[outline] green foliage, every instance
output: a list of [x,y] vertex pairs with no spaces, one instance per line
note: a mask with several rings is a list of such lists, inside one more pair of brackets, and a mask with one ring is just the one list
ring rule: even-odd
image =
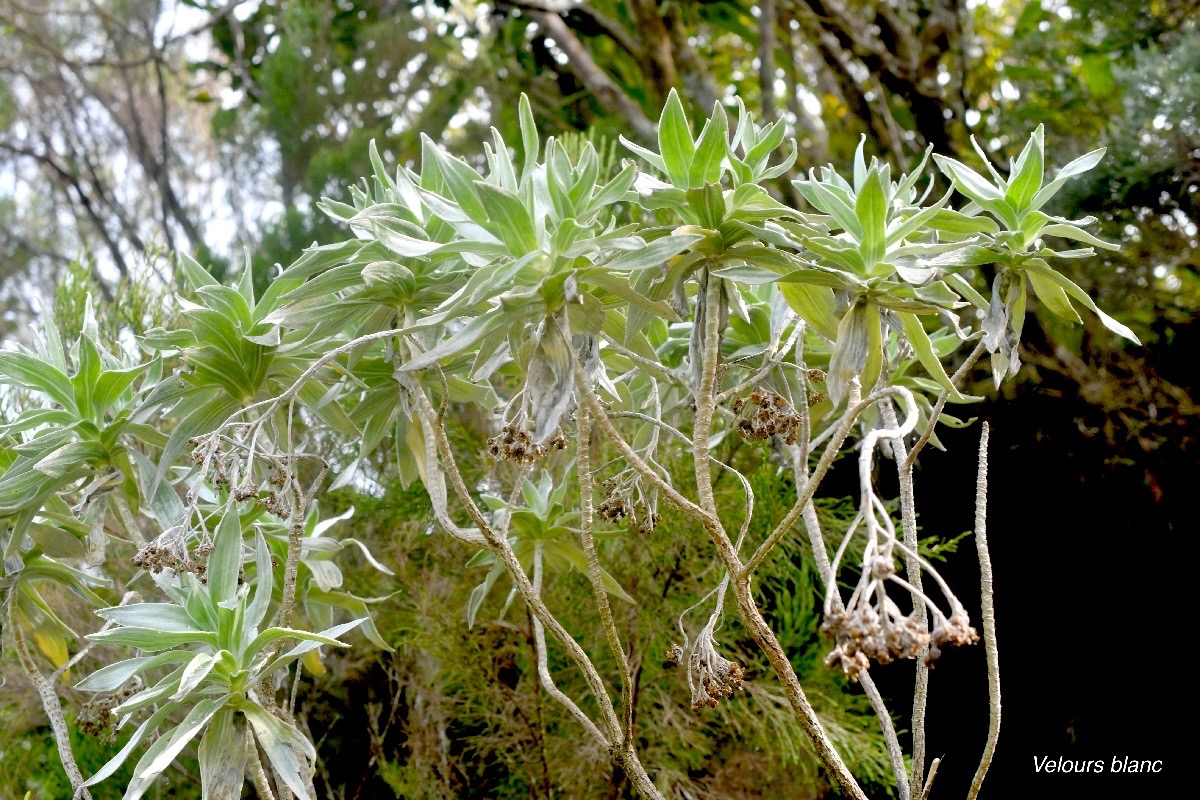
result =
[[[300,676],[325,672],[318,648],[347,646],[338,638],[357,626],[380,651],[421,644],[416,617],[391,628],[370,618],[383,599],[354,591],[333,559],[357,551],[378,573],[391,574],[360,539],[327,535],[340,516],[320,521],[314,500],[325,486],[324,444],[346,453],[330,486],[367,488],[358,467],[386,456],[404,488],[421,481],[436,526],[478,550],[451,594],[456,615],[510,637],[505,617],[518,596],[535,612],[543,592],[568,631],[590,630],[593,670],[623,674],[595,628],[616,616],[644,649],[639,675],[654,720],[643,754],[665,784],[718,786],[720,775],[691,776],[733,746],[766,752],[766,762],[795,766],[795,790],[819,787],[813,745],[792,711],[762,681],[774,668],[740,628],[726,636],[739,664],[715,655],[728,581],[709,591],[713,544],[695,521],[663,519],[658,500],[701,474],[680,470],[686,427],[737,481],[721,486],[713,507],[743,526],[736,542],[764,542],[788,511],[778,474],[752,440],[767,438],[780,453],[821,432],[833,412],[850,404],[844,438],[861,397],[880,389],[900,396],[911,420],[933,426],[935,402],[967,402],[943,367],[963,341],[983,340],[998,381],[1013,371],[1029,285],[1050,312],[1078,321],[1072,302],[1082,303],[1115,332],[1137,339],[1045,259],[1090,257],[1092,248],[1053,251],[1042,236],[1108,246],[1074,222],[1040,211],[1066,181],[1098,163],[1100,150],[1074,160],[1047,181],[1041,127],[1005,176],[986,178],[954,158],[933,157],[954,188],[933,202],[917,190],[929,157],[893,181],[890,166],[857,150],[850,180],[827,166],[794,183],[805,210],[776,201],[765,186],[788,171],[797,157],[780,121],[760,126],[743,105],[732,122],[718,105],[696,137],[680,98],[671,92],[659,122],[659,152],[624,143],[650,170],[604,157],[591,143],[540,138],[528,99],[519,103],[520,156],[496,129],[470,164],[424,137],[420,168],[390,167],[372,143],[372,178],[350,188],[350,204],[326,198],[318,208],[350,233],[344,240],[312,247],[260,292],[248,263],[234,286],[224,286],[194,260],[181,258],[179,312],[126,345],[118,335],[103,341],[89,300],[72,346],[47,322],[30,349],[0,352],[0,380],[30,399],[0,432],[5,595],[15,621],[58,668],[76,635],[39,592],[56,582],[99,607],[91,644],[144,652],[91,671],[77,689],[123,696],[114,713],[134,734],[85,785],[103,784],[146,741],[125,796],[142,797],[177,758],[195,751],[206,796],[223,796],[255,770],[260,748],[277,783],[310,798],[316,750],[293,710]],[[800,679],[837,699],[817,704],[829,737],[867,784],[892,781],[864,702],[814,661],[821,575],[792,547],[758,573],[771,619]],[[582,667],[575,643],[562,639],[551,652],[504,645],[520,675],[516,686],[556,730],[554,764],[608,768],[606,748],[566,736],[580,715],[612,714],[599,683],[566,667]],[[634,460],[608,434],[584,450],[563,434],[564,421],[597,392],[604,421],[627,426]],[[474,415],[488,435],[491,460],[464,479],[472,444],[447,435],[447,417]],[[776,399],[763,435],[738,438],[743,393],[761,385]],[[690,716],[679,676],[661,665],[673,624],[692,649],[682,671],[692,694]],[[582,709],[544,708],[536,662],[539,656]],[[718,718],[737,734],[727,741],[699,713],[740,687],[743,668],[755,677],[747,692],[723,705]],[[721,397],[716,429],[702,432],[694,422],[709,390]],[[851,538],[859,522],[880,523],[874,505],[828,527]],[[972,268],[997,264],[990,303],[972,285]],[[513,588],[497,615],[490,591],[506,572]],[[136,542],[135,574],[108,554]],[[818,364],[825,367],[826,401],[808,392]],[[412,776],[393,764],[387,781],[405,792]],[[692,645],[687,629],[711,602],[715,605]],[[131,584],[144,596],[116,598],[107,586]],[[752,515],[755,495],[770,513]]]

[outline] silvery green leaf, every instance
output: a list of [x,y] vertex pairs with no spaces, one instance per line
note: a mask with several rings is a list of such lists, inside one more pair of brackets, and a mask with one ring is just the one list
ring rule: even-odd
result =
[[134,647],[151,652],[159,651],[175,647],[182,644],[192,644],[203,643],[216,646],[216,634],[198,631],[192,632],[164,632],[148,628],[134,627],[119,627],[91,634],[85,637],[92,641]]
[[1011,229],[1017,227],[1018,219],[1015,210],[1007,203],[1001,190],[964,164],[954,159],[934,154],[934,159],[941,169],[951,180],[959,191],[978,205],[1003,221]]
[[518,181],[509,150],[500,132],[493,126],[490,130],[492,138],[492,144],[485,143],[484,147],[490,170],[490,177],[505,189],[511,192],[519,191]]
[[254,658],[262,649],[275,642],[283,639],[292,638],[315,642],[319,644],[341,647],[349,647],[346,643],[338,641],[322,634],[288,628],[272,627],[259,634],[246,648],[243,658]]
[[996,262],[999,258],[998,254],[989,248],[966,243],[959,243],[958,247],[948,251],[940,253],[927,260],[926,263],[937,268],[958,268],[979,266]]
[[698,188],[710,184],[717,184],[720,180],[721,166],[728,150],[728,120],[723,107],[718,102],[714,107],[712,115],[703,128],[695,146],[695,151],[690,164],[688,186]]
[[455,355],[471,347],[482,339],[497,322],[494,314],[484,314],[473,318],[449,337],[443,340],[436,346],[402,364],[401,371],[412,371],[426,368],[445,358]]
[[1044,125],[1039,125],[1030,138],[1014,165],[1005,195],[1006,200],[1019,214],[1027,207],[1041,188],[1044,169]]
[[354,545],[359,549],[363,556],[373,568],[382,573],[390,576],[395,574],[392,570],[382,563],[377,560],[364,543],[355,538],[346,538],[342,540],[342,545]]
[[[895,188],[894,197],[899,199],[901,203],[912,204],[914,197],[913,190],[925,169],[933,149],[933,145],[928,145],[916,167],[900,179]],[[933,183],[931,178],[930,184],[926,191],[926,195],[931,191]]]
[[992,353],[996,353],[1004,341],[1009,321],[1005,300],[1003,295],[1005,286],[1010,278],[1006,277],[1007,273],[1002,272],[994,278],[992,294],[988,309],[981,326],[985,334],[983,340],[988,351]]
[[621,144],[657,169],[663,174],[669,174],[665,163],[661,156],[627,139],[623,135],[618,137]]
[[1059,317],[1079,324],[1083,322],[1072,305],[1068,296],[1061,286],[1038,272],[1030,270],[1027,275],[1035,294],[1040,302],[1050,311]]
[[634,271],[657,266],[685,250],[693,244],[703,238],[700,234],[674,234],[656,239],[638,249],[621,253],[608,261],[604,266],[611,271]]
[[423,169],[431,162],[435,164],[454,200],[469,218],[480,224],[484,224],[488,219],[487,214],[474,183],[481,180],[481,176],[461,159],[451,155],[425,135],[421,133],[422,147],[422,163]]
[[76,689],[93,692],[111,692],[116,690],[132,677],[145,671],[164,664],[181,662],[189,659],[192,654],[188,651],[172,651],[153,656],[149,656],[127,659],[104,667],[90,674],[76,685]]
[[570,345],[562,330],[562,322],[556,317],[546,317],[537,341],[526,379],[526,396],[529,404],[533,426],[532,437],[534,444],[541,445],[557,431],[561,419],[572,401],[574,386],[573,358]]
[[965,399],[948,376],[935,349],[918,316],[907,312],[897,311],[894,315],[899,318],[905,337],[913,349],[915,355],[930,376],[940,384],[949,394],[950,398],[956,402],[961,402]]
[[530,103],[526,94],[522,91],[519,102],[519,124],[522,142],[522,169],[520,179],[520,184],[526,184],[537,165],[539,150],[539,138]]
[[[784,141],[786,134],[786,125],[781,119],[764,129],[761,138],[746,150],[745,163],[755,172],[760,172],[766,166],[770,156]],[[737,145],[731,144],[731,149]]]
[[824,286],[812,285],[802,283],[779,283],[779,289],[788,304],[816,333],[832,342],[837,340],[839,320],[836,313],[837,305],[832,289]]
[[780,273],[760,267],[747,265],[734,265],[712,270],[712,274],[731,282],[735,282],[751,286],[761,285],[773,283],[780,279]]
[[114,709],[114,713],[121,717],[165,700],[175,691],[183,672],[184,667],[180,666],[152,686],[143,690],[126,700]]
[[947,273],[944,279],[951,286],[965,299],[978,308],[985,311],[988,307],[989,303],[980,293],[976,291],[964,277],[955,273]]
[[1001,230],[995,220],[990,217],[979,214],[969,215],[957,210],[942,208],[925,223],[931,228],[936,231],[954,234],[969,235],[981,233],[995,235]]
[[638,173],[636,167],[631,163],[627,163],[620,172],[606,184],[599,188],[589,201],[588,207],[590,212],[606,209],[612,204],[621,200],[631,190]]
[[247,631],[255,629],[262,621],[266,615],[272,595],[274,578],[270,551],[262,534],[256,533],[256,563],[255,590],[253,600],[246,610],[244,624]]
[[83,542],[74,534],[57,525],[34,522],[26,529],[29,535],[40,549],[48,556],[61,559],[85,559],[86,553]]
[[[327,642],[322,640],[310,639],[301,642],[274,660],[263,670],[263,674],[268,674],[276,670],[307,653],[320,647]],[[334,640],[353,629],[368,622],[368,617],[363,616],[321,631],[319,635],[325,640]]]
[[219,710],[210,720],[199,745],[198,756],[202,787],[202,800],[227,800],[240,797],[244,783],[248,754],[245,724],[236,712],[227,707]]
[[878,167],[873,167],[869,172],[856,199],[855,213],[862,230],[859,250],[868,269],[876,264],[883,258],[886,246],[886,226],[888,206],[886,194]]
[[182,700],[206,678],[220,658],[220,653],[199,653],[186,665],[181,676],[179,686],[170,699],[175,700]]
[[441,243],[419,238],[407,232],[394,222],[374,219],[371,222],[371,230],[377,240],[393,252],[402,257],[418,257],[427,255],[440,247]]
[[811,252],[856,276],[865,276],[867,272],[867,266],[857,248],[844,241],[829,237],[813,236],[805,239],[804,246]]
[[974,135],[969,136],[970,143],[994,181],[996,185],[1003,192],[1007,190],[1008,182],[999,172],[992,163],[992,161],[987,152],[983,149]]
[[666,172],[675,186],[685,190],[689,185],[689,173],[696,150],[688,120],[678,93],[673,88],[669,94],[659,121],[659,148]]
[[232,598],[238,584],[242,561],[242,525],[236,505],[232,504],[225,507],[213,537],[213,549],[209,556],[207,573],[208,581],[208,592],[214,603],[218,604]]
[[99,609],[96,614],[102,618],[121,626],[141,627],[166,632],[194,632],[202,630],[182,606],[169,603],[140,603]]
[[685,195],[688,206],[698,221],[701,228],[712,230],[718,229],[724,220],[726,212],[726,205],[720,185],[716,183],[710,183],[700,187],[689,189]]
[[1042,235],[1048,235],[1057,236],[1083,242],[1092,246],[1115,251],[1120,249],[1120,245],[1102,240],[1088,232],[1073,225],[1063,224],[1051,224],[1044,227],[1041,232]]
[[915,285],[920,285],[934,278],[938,272],[938,268],[927,260],[919,260],[912,256],[903,256],[892,259],[891,263],[895,268],[897,273],[905,282]]
[[733,281],[715,277],[721,281],[721,286],[726,317],[731,313],[746,323],[751,324],[750,311],[743,296]]
[[247,334],[244,338],[251,342],[268,347],[274,347],[279,345],[281,340],[280,329],[278,325],[269,327],[265,333],[253,335]]
[[853,208],[848,202],[816,178],[814,171],[810,169],[808,181],[799,180],[793,181],[793,185],[799,190],[804,198],[816,209],[831,216],[842,228],[857,237],[861,237],[863,232]]
[[354,506],[350,506],[347,510],[340,514],[335,516],[322,518],[318,519],[315,504],[314,509],[309,519],[306,523],[306,537],[321,537],[336,524],[351,518],[355,512]]
[[473,628],[478,612],[496,580],[503,574],[504,568],[503,563],[497,560],[487,574],[483,582],[473,588],[469,598],[466,611],[468,627]]
[[488,214],[489,224],[487,229],[503,241],[511,254],[519,257],[538,250],[539,246],[531,217],[519,198],[512,192],[501,187],[482,181],[475,181],[475,187]]
[[330,561],[318,560],[305,560],[306,567],[308,566],[317,585],[324,591],[329,591],[342,585],[343,576],[339,567]]
[[1105,147],[1092,151],[1070,162],[1059,171],[1053,181],[1043,187],[1035,196],[1028,207],[1032,210],[1036,210],[1042,207],[1058,190],[1065,182],[1071,178],[1088,171],[1098,164],[1106,152]]
[[837,337],[827,373],[827,391],[835,409],[840,407],[848,396],[852,380],[861,376],[868,358],[869,340],[867,326],[867,308],[865,303],[858,303],[846,312],[839,324]]
[[631,304],[630,314],[643,310],[649,316],[655,316],[670,321],[675,321],[679,318],[673,306],[662,300],[651,299],[644,294],[624,276],[610,272],[602,268],[589,268],[578,273],[578,277],[585,283],[611,293]]
[[1133,331],[1101,310],[1087,293],[1072,281],[1055,270],[1033,264],[1027,264],[1028,269],[1037,271],[1063,288],[1069,296],[1082,303],[1097,315],[1106,328],[1140,345],[1140,341]]
[[241,711],[252,727],[255,737],[265,752],[276,775],[298,796],[307,800],[316,800],[309,783],[304,779],[298,755],[303,754],[310,759],[315,759],[315,752],[309,742],[292,727],[253,702],[242,706]]
[[865,158],[865,149],[866,135],[862,134],[856,147],[853,162],[853,189],[856,194],[860,192],[862,187],[867,179],[867,166]]
[[138,800],[151,786],[159,775],[166,770],[182,750],[200,731],[208,721],[228,701],[229,695],[203,700],[196,704],[169,736],[163,735],[151,745],[135,767],[134,776],[127,787],[123,800]]
[[886,238],[886,246],[889,247],[908,238],[912,234],[917,232],[924,233],[926,226],[942,212],[944,206],[953,194],[951,189],[932,206],[920,209],[912,209],[913,213],[905,219],[893,221]]

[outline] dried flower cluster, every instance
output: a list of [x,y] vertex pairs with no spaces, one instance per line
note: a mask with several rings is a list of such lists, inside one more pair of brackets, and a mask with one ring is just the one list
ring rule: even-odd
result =
[[100,739],[105,745],[115,743],[117,718],[113,711],[119,706],[143,688],[141,679],[135,676],[127,685],[113,693],[97,696],[80,708],[75,720],[75,724],[80,733]]
[[514,423],[507,423],[499,434],[488,439],[488,452],[497,459],[522,464],[534,463],[547,455],[552,450],[564,450],[568,442],[561,433],[557,433],[543,444],[535,444],[530,434]]
[[970,644],[979,641],[978,633],[970,626],[966,611],[955,599],[952,614],[947,617],[930,604],[935,623],[932,633],[918,620],[915,613],[903,614],[895,603],[885,594],[884,583],[896,573],[890,558],[875,557],[869,561],[867,571],[871,579],[856,590],[847,609],[827,611],[821,630],[834,638],[835,646],[825,660],[826,666],[839,668],[852,680],[869,667],[870,660],[885,665],[897,659],[913,659],[925,652],[924,661],[930,668],[940,655],[942,646]]
[[260,506],[270,513],[279,518],[286,518],[290,516],[292,511],[291,501],[275,491],[270,491],[266,497],[261,497],[256,500],[256,504]]
[[912,614],[902,615],[889,599],[882,615],[874,605],[860,604],[856,609],[830,613],[820,629],[833,636],[837,644],[824,661],[828,667],[840,667],[851,680],[856,680],[860,672],[867,669],[871,659],[885,665],[896,659],[915,659],[930,642],[930,635]]
[[717,653],[711,636],[707,629],[702,632],[690,657],[688,679],[692,694],[692,707],[695,712],[703,708],[715,708],[719,701],[732,695],[734,691],[742,687],[744,680],[744,671],[738,663],[729,660]]
[[[292,513],[291,500],[283,490],[288,486],[291,476],[287,461],[274,455],[257,451],[255,455],[257,470],[248,469],[245,475],[240,474],[245,466],[237,452],[220,452],[219,447],[223,437],[214,435],[206,437],[194,437],[188,442],[192,447],[191,460],[198,465],[208,464],[212,474],[211,481],[218,489],[227,489],[236,501],[254,499],[257,505],[277,517],[286,518]],[[252,474],[255,470],[266,473],[265,483],[255,480]]]
[[[807,372],[807,377],[810,384],[825,384],[827,380],[827,375],[824,370],[816,369],[809,369]],[[825,390],[814,390],[809,393],[808,399],[809,405],[814,405],[828,398],[828,392]]]
[[754,391],[748,399],[738,398],[734,403],[732,409],[739,416],[736,423],[736,432],[746,439],[768,439],[778,434],[788,444],[794,444],[800,431],[801,418],[786,398],[775,392]]
[[202,544],[195,549],[195,558],[190,557],[181,540],[176,539],[171,545],[164,545],[156,541],[149,542],[135,554],[132,561],[135,566],[154,573],[169,569],[177,574],[187,572],[194,574],[203,582],[206,578],[207,568],[206,559],[212,548],[212,544]]
[[597,507],[597,513],[605,520],[615,523],[625,518],[631,530],[642,535],[648,534],[656,528],[660,521],[660,517],[655,511],[651,504],[643,495],[640,483],[632,473],[626,472],[608,479],[601,484],[605,494]]
[[927,665],[932,667],[934,661],[941,655],[941,646],[959,646],[977,643],[980,637],[974,627],[969,624],[969,619],[965,610],[960,606],[955,608],[951,615],[947,618],[939,614],[936,619],[934,628],[932,632],[930,649],[925,660]]

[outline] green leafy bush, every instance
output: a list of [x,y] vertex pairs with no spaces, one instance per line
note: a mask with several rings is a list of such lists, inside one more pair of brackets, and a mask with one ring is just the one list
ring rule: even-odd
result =
[[[326,486],[370,488],[373,470],[424,486],[433,520],[485,575],[464,606],[470,626],[499,589],[528,612],[536,702],[551,699],[575,731],[578,753],[617,764],[640,795],[661,798],[681,779],[652,761],[674,734],[641,723],[629,641],[640,629],[619,620],[643,590],[618,569],[645,542],[689,541],[692,553],[676,578],[701,598],[677,614],[678,640],[661,654],[688,686],[694,715],[719,707],[729,720],[773,719],[780,751],[810,753],[844,794],[863,797],[862,781],[914,797],[923,788],[924,733],[916,719],[911,757],[901,753],[892,717],[870,679],[871,664],[916,658],[920,677],[943,648],[979,639],[957,597],[918,548],[911,463],[939,423],[960,424],[943,406],[974,401],[958,388],[977,359],[990,352],[996,382],[1013,373],[1029,288],[1050,313],[1075,321],[1079,303],[1124,337],[1134,336],[1051,265],[1052,258],[1085,258],[1106,244],[1083,229],[1091,220],[1054,219],[1040,210],[1065,182],[1100,161],[1097,150],[1046,177],[1040,127],[1006,177],[933,155],[952,188],[932,202],[928,155],[902,176],[859,149],[848,178],[827,166],[793,182],[807,209],[785,206],[766,187],[792,169],[796,152],[780,121],[761,127],[741,105],[733,121],[719,105],[696,136],[673,92],[658,124],[658,152],[625,142],[637,159],[613,166],[590,143],[541,141],[523,101],[519,160],[497,132],[483,148],[482,172],[425,139],[420,170],[390,168],[372,147],[373,177],[320,209],[350,230],[346,240],[313,247],[257,294],[246,269],[236,287],[221,286],[196,262],[184,258],[178,316],[128,343],[103,342],[90,310],[69,346],[48,321],[30,349],[0,351],[0,380],[21,394],[20,410],[0,429],[0,493],[7,636],[51,721],[69,781],[78,795],[110,778],[145,743],[124,795],[140,798],[176,759],[195,750],[204,797],[237,797],[247,775],[260,795],[314,797],[315,748],[294,717],[300,674],[323,670],[319,652],[356,627],[378,648],[397,646],[370,619],[373,600],[347,591],[335,559],[349,547],[386,573],[361,541],[329,537],[314,508]],[[93,651],[106,661],[75,688],[118,699],[108,721],[133,732],[106,766],[82,775],[55,684]],[[836,537],[811,501],[838,453],[858,431],[860,495]],[[863,685],[866,701],[846,695],[817,714],[800,681],[814,682],[812,657],[814,585],[834,648],[825,662]],[[55,584],[95,607],[96,630],[70,655],[76,633],[45,598]],[[477,458],[447,422],[471,414],[489,434],[485,471],[469,480],[460,463]],[[874,487],[875,456],[881,448],[894,458],[900,475],[899,524]],[[746,637],[737,652],[718,641],[731,593]],[[984,635],[994,669],[989,586],[984,587]],[[805,529],[812,561],[795,558],[795,527]],[[838,587],[846,563],[860,564],[847,598]],[[383,770],[395,787],[410,787],[413,778],[394,765]],[[880,738],[856,730],[869,703]],[[575,639],[578,629],[597,633],[590,653]],[[47,678],[29,646],[30,640],[55,669]],[[760,608],[762,592],[774,597],[769,624]],[[978,289],[986,266],[992,275],[990,299]],[[1056,251],[1060,238],[1088,246]],[[781,501],[779,475],[795,489]]]

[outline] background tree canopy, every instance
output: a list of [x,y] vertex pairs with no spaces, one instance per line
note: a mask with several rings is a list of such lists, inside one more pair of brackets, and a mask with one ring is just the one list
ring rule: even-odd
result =
[[[1138,333],[1145,348],[1123,344],[1088,315],[1080,327],[1031,316],[1022,343],[1022,373],[979,411],[1011,445],[993,460],[996,574],[1045,588],[1041,596],[1001,595],[1000,639],[1023,642],[1039,625],[1050,638],[1039,651],[1008,649],[1009,737],[1000,748],[996,784],[1026,785],[1028,754],[1155,755],[1162,702],[1137,695],[1140,678],[1117,671],[1047,682],[1047,660],[1074,659],[1125,629],[1156,642],[1176,623],[1132,604],[1094,613],[1097,574],[1111,574],[1114,543],[1145,534],[1178,538],[1187,530],[1183,508],[1195,484],[1200,286],[1200,4],[1192,0],[961,1],[769,0],[763,3],[533,0],[462,2],[0,0],[0,334],[21,340],[30,321],[54,313],[69,337],[83,326],[83,295],[94,293],[113,337],[159,324],[181,254],[192,254],[219,278],[236,275],[247,258],[259,292],[309,244],[343,237],[316,204],[370,173],[369,141],[392,167],[419,159],[422,134],[475,159],[491,125],[518,142],[518,96],[527,93],[540,130],[569,142],[589,139],[611,166],[618,161],[617,138],[653,142],[659,109],[674,88],[696,123],[739,99],[766,121],[783,119],[800,144],[798,161],[771,191],[802,206],[790,180],[826,163],[849,164],[858,144],[902,173],[930,146],[977,168],[1007,170],[1035,126],[1046,126],[1046,163],[1060,165],[1100,145],[1109,150],[1099,167],[1055,198],[1052,214],[1099,217],[1098,234],[1122,247],[1070,265],[1066,273]],[[380,466],[375,496],[340,494],[326,513],[357,507],[346,523],[398,571],[394,584],[367,567],[345,578],[358,597],[401,592],[381,607],[375,622],[399,653],[362,654],[330,664],[330,678],[311,698],[313,731],[341,742],[328,782],[356,796],[551,796],[570,779],[546,765],[562,762],[572,743],[546,734],[543,720],[517,718],[537,689],[528,679],[528,647],[507,622],[465,630],[461,612],[480,571],[447,569],[446,543],[424,536],[423,493]],[[668,747],[681,776],[712,796],[798,796],[825,788],[794,730],[742,708],[727,712],[737,735],[681,723]],[[0,746],[0,774],[36,774],[55,758],[13,679],[0,697],[0,715],[38,746],[23,750]],[[945,433],[950,453],[925,456],[917,484],[944,486],[947,498],[970,497],[973,431]],[[815,635],[811,599],[784,569],[766,578],[780,622],[798,644]],[[646,548],[628,566],[663,592],[680,578],[669,567],[687,553]],[[931,699],[933,719],[987,699],[947,682]],[[921,524],[945,532],[971,515],[953,502],[926,505]],[[860,769],[874,775],[869,736],[847,734]],[[668,692],[662,668],[647,661],[646,690]],[[974,765],[947,763],[941,780],[962,783]],[[790,783],[753,776],[783,764]],[[628,624],[654,630],[667,624],[635,617]],[[599,754],[587,768],[610,769]]]

